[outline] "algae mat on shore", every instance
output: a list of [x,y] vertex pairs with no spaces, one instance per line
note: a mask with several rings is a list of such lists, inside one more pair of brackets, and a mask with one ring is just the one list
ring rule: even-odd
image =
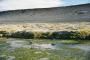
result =
[[0,39],[0,60],[88,60],[90,59],[89,55],[90,57],[90,43],[89,43],[90,41],[86,40],[88,41],[84,41],[68,40],[48,40],[32,39],[15,39],[9,38],[11,39]]

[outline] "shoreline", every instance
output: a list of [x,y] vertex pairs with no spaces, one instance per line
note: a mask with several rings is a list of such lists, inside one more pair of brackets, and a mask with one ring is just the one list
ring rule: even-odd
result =
[[0,24],[0,37],[4,37],[11,38],[9,37],[14,38],[27,38],[32,39],[36,38],[43,39],[90,39],[90,22],[82,22],[80,23],[26,23],[22,24],[24,23],[20,24]]

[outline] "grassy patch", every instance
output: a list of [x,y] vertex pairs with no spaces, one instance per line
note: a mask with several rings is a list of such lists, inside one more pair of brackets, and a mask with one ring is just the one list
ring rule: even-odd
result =
[[18,48],[20,49],[16,49],[13,54],[16,58],[16,60],[36,60],[40,58],[42,58],[48,55],[47,54],[45,51],[42,51],[34,49],[29,49],[25,48],[27,49],[23,48]]
[[[72,50],[43,50],[45,51],[35,49],[31,49],[19,48],[20,49],[16,49],[12,54],[13,55],[16,57],[16,60],[38,60],[42,58],[47,58],[51,60],[62,60],[60,59],[67,60],[73,60],[77,59],[78,60],[83,60],[81,59],[86,57],[83,56],[83,52],[78,51],[74,50],[76,51]],[[77,54],[79,55],[76,55]]]

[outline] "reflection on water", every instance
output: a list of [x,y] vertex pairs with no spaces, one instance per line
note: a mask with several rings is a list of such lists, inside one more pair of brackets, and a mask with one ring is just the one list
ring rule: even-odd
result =
[[[54,43],[44,43],[43,41],[43,44],[37,43],[32,42],[34,41],[30,42],[28,40],[16,39],[7,39],[6,43],[0,44],[0,49],[1,47],[0,51],[0,59],[6,60],[4,59],[6,58],[2,58],[6,56],[7,55],[3,55],[1,52],[5,52],[3,51],[8,50],[10,52],[15,51],[15,49],[20,48],[24,48],[28,49],[26,48],[34,49],[45,50],[43,51],[48,50],[52,50],[49,52],[53,54],[56,55],[54,54],[62,56],[64,57],[65,56],[69,56],[67,55],[71,56],[75,56],[79,58],[81,58],[81,57],[77,55],[79,54],[80,56],[80,53],[83,58],[83,56],[85,57],[80,60],[82,60],[87,59],[85,60],[89,60],[90,56],[89,58],[90,54],[90,45],[88,44],[71,44],[57,43],[52,42]],[[15,59],[15,56],[8,56],[7,60],[11,60]],[[46,57],[44,58],[40,58],[40,60],[46,60],[44,59],[48,60],[50,60]],[[35,54],[39,54],[43,52],[38,51],[40,52],[35,52]],[[1,48],[2,47],[4,48]]]
[[61,48],[62,47],[75,48],[80,49],[86,51],[90,51],[90,46],[85,44],[56,44],[57,49],[59,46]]
[[29,45],[28,41],[22,40],[8,40],[7,42],[11,48],[23,48],[21,47],[26,48],[33,48],[46,49],[61,49],[65,47],[70,48],[75,48],[83,50],[88,51],[90,50],[90,46],[86,44],[65,44],[61,43],[53,44],[43,44],[45,43],[41,44],[36,43],[30,44]]

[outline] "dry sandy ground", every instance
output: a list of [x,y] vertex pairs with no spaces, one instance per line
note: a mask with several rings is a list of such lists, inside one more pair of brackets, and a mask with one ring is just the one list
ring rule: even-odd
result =
[[27,31],[44,31],[42,32],[51,31],[65,31],[69,30],[67,31],[80,30],[90,30],[90,22],[74,22],[76,23],[72,22],[74,23],[68,23],[65,22],[61,23],[27,23],[13,24],[0,24],[0,31],[14,32],[19,31],[24,31],[22,30]]

